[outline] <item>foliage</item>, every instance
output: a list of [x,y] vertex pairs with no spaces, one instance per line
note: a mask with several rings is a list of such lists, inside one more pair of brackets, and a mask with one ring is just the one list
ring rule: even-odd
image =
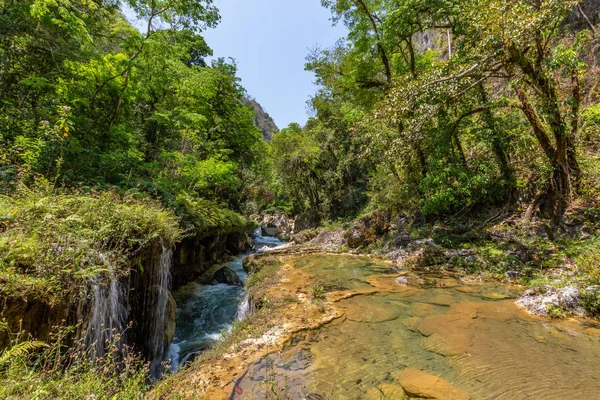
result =
[[90,195],[53,193],[40,188],[42,183],[38,181],[38,190],[31,190],[23,186],[12,197],[0,197],[0,279],[3,283],[0,292],[6,295],[26,298],[30,295],[51,303],[68,291],[77,293],[80,286],[90,278],[107,273],[128,274],[127,264],[130,257],[146,247],[160,245],[171,246],[180,239],[182,233],[175,215],[161,208],[159,204],[146,200],[136,200],[130,197],[122,197],[113,192],[104,192]]
[[143,394],[147,389],[147,367],[138,359],[131,355],[126,355],[112,343],[110,351],[100,363],[92,361],[84,357],[78,357],[78,353],[87,350],[80,344],[67,349],[63,341],[69,328],[63,328],[53,333],[50,344],[27,339],[25,331],[14,334],[8,330],[4,330],[11,338],[11,346],[0,355],[0,397],[5,398],[66,399],[91,398],[110,399],[108,398],[137,399],[143,398]]
[[581,299],[581,303],[583,307],[588,315],[596,317],[600,316],[600,289],[596,288],[592,290],[581,290],[580,295]]
[[[308,56],[306,68],[314,72],[320,88],[311,101],[317,117],[306,126],[325,126],[336,144],[345,136],[353,149],[335,153],[338,167],[349,159],[368,180],[366,186],[357,179],[340,179],[350,185],[327,186],[321,174],[319,205],[337,197],[336,187],[348,193],[368,193],[374,208],[383,207],[395,212],[420,213],[435,217],[444,217],[482,206],[509,204],[522,207],[528,219],[536,213],[559,220],[577,195],[589,203],[597,202],[598,157],[595,143],[597,120],[595,80],[598,75],[594,28],[576,32],[563,22],[577,1],[546,0],[537,2],[519,1],[509,4],[499,0],[323,0],[321,4],[331,10],[335,23],[343,23],[349,30],[347,38],[329,49],[316,49]],[[321,138],[317,143],[321,154],[326,153],[330,142]],[[325,215],[336,214],[325,210],[318,210]]]

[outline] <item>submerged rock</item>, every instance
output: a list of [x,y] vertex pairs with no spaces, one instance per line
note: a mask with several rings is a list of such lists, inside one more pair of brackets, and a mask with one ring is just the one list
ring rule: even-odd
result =
[[561,288],[555,288],[549,285],[543,286],[527,290],[520,299],[517,300],[517,304],[533,314],[543,316],[548,316],[549,312],[556,309],[560,309],[568,313],[582,316],[586,313],[581,305],[579,289],[573,286],[569,286]]
[[213,279],[219,283],[227,284],[233,286],[243,286],[243,283],[235,271],[234,271],[228,267],[223,267],[215,272]]
[[389,384],[382,384],[377,387],[370,388],[365,395],[365,400],[403,400],[408,398],[402,387],[397,385]]
[[471,398],[464,392],[445,380],[417,369],[410,368],[400,372],[397,376],[397,378],[404,390],[410,397],[444,400],[467,400]]

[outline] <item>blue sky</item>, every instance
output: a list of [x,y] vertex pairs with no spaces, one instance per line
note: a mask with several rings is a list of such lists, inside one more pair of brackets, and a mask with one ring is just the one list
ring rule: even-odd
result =
[[250,95],[255,98],[271,116],[279,127],[283,128],[292,122],[304,123],[307,119],[306,101],[316,90],[313,73],[304,71],[305,59],[310,50],[316,46],[327,48],[346,35],[346,31],[342,24],[332,28],[329,10],[322,7],[319,0],[215,0],[215,4],[220,10],[222,20],[217,28],[203,33],[208,43],[213,49],[215,57],[233,57],[238,63],[238,74],[242,79],[242,83]]

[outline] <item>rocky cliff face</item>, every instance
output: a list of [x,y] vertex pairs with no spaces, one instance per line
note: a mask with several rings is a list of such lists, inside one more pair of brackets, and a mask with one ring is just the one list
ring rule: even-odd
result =
[[254,120],[257,127],[261,130],[264,140],[270,141],[274,133],[278,132],[279,130],[272,118],[270,116],[255,99],[249,98],[244,98],[244,104],[250,106],[254,109],[255,115]]
[[600,24],[600,0],[585,0],[575,7],[574,11],[568,15],[566,22],[573,29],[577,31],[590,28],[590,24],[595,25],[593,26]]

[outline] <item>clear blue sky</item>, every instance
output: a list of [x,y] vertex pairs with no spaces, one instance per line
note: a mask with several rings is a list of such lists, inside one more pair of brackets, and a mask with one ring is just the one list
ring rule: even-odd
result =
[[318,45],[323,48],[331,47],[338,39],[346,36],[346,30],[342,23],[333,28],[330,18],[330,11],[320,6],[320,0],[215,0],[215,4],[219,8],[222,19],[218,27],[203,33],[208,43],[213,49],[215,57],[233,57],[238,63],[238,74],[242,79],[242,83],[250,95],[255,98],[271,116],[280,128],[286,127],[291,122],[305,123],[307,119],[306,101],[315,90],[313,73],[304,71],[305,59],[310,49]]

